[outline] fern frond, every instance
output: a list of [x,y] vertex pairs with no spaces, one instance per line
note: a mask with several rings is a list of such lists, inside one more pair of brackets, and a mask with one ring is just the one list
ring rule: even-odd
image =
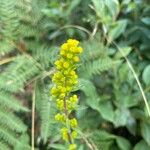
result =
[[3,150],[10,150],[10,149],[7,145],[6,143],[2,142],[0,142],[0,148]]
[[29,111],[26,107],[22,106],[22,105],[18,99],[16,98],[11,94],[5,91],[0,91],[0,106],[2,106],[5,110],[5,108],[10,109],[16,111],[27,111],[25,112]]
[[3,1],[5,0],[0,0],[0,28],[1,26],[0,31],[0,56],[1,54],[4,55],[6,53],[11,52],[9,51],[13,50],[14,46],[12,43],[12,41],[16,39],[17,37],[18,32],[17,31],[19,24],[16,12],[14,11],[15,9],[15,1],[13,0],[11,1],[7,0]]
[[16,134],[13,133],[15,132],[13,132],[5,127],[4,128],[1,124],[0,126],[0,136],[1,142],[3,140],[4,141],[10,145],[12,146],[17,144],[18,142],[18,140],[16,138]]
[[17,2],[18,2],[16,7],[17,7],[18,16],[20,21],[19,32],[22,37],[35,37],[37,38],[41,36],[40,34],[43,33],[44,29],[43,16],[42,11],[41,11],[45,5],[46,1],[43,1],[43,3],[38,2],[40,1],[34,0],[27,0],[21,1],[23,0],[17,0]]
[[79,73],[82,78],[90,78],[95,74],[100,74],[100,73],[108,70],[114,66],[116,64],[120,62],[116,60],[115,61],[113,60],[108,56],[106,47],[100,42],[95,39],[96,40],[91,40],[83,43],[84,47],[84,55],[82,59],[82,63],[83,62],[79,69]]
[[40,69],[32,59],[28,58],[25,56],[17,56],[17,57],[14,62],[10,64],[0,77],[0,89],[4,89],[5,90],[14,92],[19,90],[23,88],[24,87],[24,83],[28,80],[32,78],[38,74],[41,70]]
[[104,71],[106,71],[113,67],[117,62],[118,64],[118,61],[114,61],[112,60],[108,57],[104,58],[99,58],[98,60],[90,61],[86,63],[81,66],[79,71],[81,75],[82,76],[86,75],[86,76],[90,77],[94,74],[99,74]]
[[18,140],[21,141],[16,145],[14,146],[14,150],[31,150],[31,147],[29,145],[30,139],[29,141],[29,136],[26,132],[25,134],[21,135]]
[[27,128],[25,124],[23,124],[23,122],[11,112],[7,112],[7,113],[1,108],[3,107],[0,107],[1,111],[0,112],[0,116],[1,120],[0,118],[0,124],[10,129],[11,130],[15,131],[19,133],[20,132],[25,132]]
[[38,107],[36,107],[39,113],[41,122],[41,126],[40,128],[41,132],[41,136],[43,139],[45,143],[47,139],[50,135],[49,130],[51,121],[50,120],[50,114],[53,112],[51,108],[51,103],[50,105],[48,94],[49,90],[48,86],[46,89],[45,83],[44,85],[43,81],[38,81],[36,85],[36,106]]

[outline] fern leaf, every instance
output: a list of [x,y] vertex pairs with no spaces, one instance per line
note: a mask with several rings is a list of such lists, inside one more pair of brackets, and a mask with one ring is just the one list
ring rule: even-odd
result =
[[19,100],[15,98],[12,94],[9,93],[4,91],[0,91],[0,106],[2,106],[4,108],[10,109],[16,111],[27,111],[25,112],[29,111],[26,107],[22,106],[22,105]]
[[19,90],[23,88],[24,87],[24,83],[28,80],[32,78],[37,75],[41,71],[39,67],[31,58],[27,58],[26,56],[18,56],[14,62],[10,64],[0,77],[0,89],[4,89],[5,90],[14,92]]
[[5,141],[7,143],[11,145],[12,146],[17,144],[18,142],[18,141],[15,136],[14,132],[11,131],[0,125],[0,139]]
[[25,132],[27,128],[25,124],[23,124],[23,122],[11,112],[7,112],[7,113],[3,110],[2,109],[0,106],[1,111],[0,112],[0,116],[1,120],[0,118],[0,124],[10,129],[11,130],[18,132]]
[[6,143],[0,142],[0,146],[1,150],[10,150],[10,149],[7,145]]
[[79,69],[79,73],[82,78],[90,78],[95,74],[99,74],[104,71],[106,71],[113,67],[116,63],[118,63],[120,62],[116,60],[116,61],[113,60],[108,56],[106,48],[102,43],[97,41],[98,40],[91,40],[87,42],[85,42],[83,43],[84,47],[84,55],[82,59],[82,63],[83,62]]
[[45,143],[46,139],[47,141],[48,136],[50,136],[49,132],[50,122],[50,110],[51,112],[50,104],[48,96],[48,91],[45,86],[43,82],[44,81],[39,81],[38,83],[37,81],[36,88],[36,105],[38,110],[40,114],[38,115],[40,115],[41,123],[41,135]]
[[80,67],[79,72],[81,76],[86,76],[90,77],[94,74],[99,74],[104,71],[106,71],[113,67],[117,62],[118,64],[118,61],[113,61],[108,57],[104,58],[99,58],[98,60],[90,61],[84,64]]
[[17,17],[17,15],[14,10],[15,10],[15,1],[13,0],[11,1],[7,0],[3,1],[5,0],[0,0],[0,26],[2,26],[2,28],[0,30],[0,54],[4,55],[6,53],[11,52],[9,51],[13,50],[14,46],[12,43],[12,41],[16,39],[17,37],[18,32],[17,31],[19,23]]

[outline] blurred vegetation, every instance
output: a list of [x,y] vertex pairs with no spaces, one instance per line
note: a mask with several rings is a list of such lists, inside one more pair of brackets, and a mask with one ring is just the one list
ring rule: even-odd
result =
[[75,114],[79,121],[78,150],[150,150],[150,120],[140,91],[136,81],[125,60],[114,44],[115,42],[132,64],[143,87],[146,96],[150,105],[150,4],[148,0],[58,0],[0,0],[0,149],[5,150],[26,150],[30,149],[31,129],[31,109],[32,101],[36,102],[35,123],[35,148],[38,150],[67,150],[60,137],[58,127],[54,120],[54,114],[56,110],[49,94],[49,90],[52,85],[50,76],[53,72],[53,63],[57,58],[58,51],[61,44],[69,38],[75,38],[81,41],[84,52],[81,63],[78,70],[79,78],[80,76],[79,84],[74,92],[78,94],[79,98],[79,106]]

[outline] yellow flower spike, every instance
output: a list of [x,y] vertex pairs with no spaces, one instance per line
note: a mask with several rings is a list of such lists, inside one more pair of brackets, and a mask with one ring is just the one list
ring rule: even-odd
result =
[[69,148],[68,150],[76,150],[77,147],[76,144],[71,144],[70,143]]
[[71,112],[74,111],[77,105],[78,100],[77,95],[71,95],[71,92],[74,87],[78,82],[78,76],[76,73],[76,68],[78,67],[77,63],[81,60],[79,58],[80,52],[81,54],[83,50],[79,45],[79,41],[78,41],[74,39],[68,39],[66,43],[62,44],[60,50],[59,59],[55,61],[55,65],[56,71],[52,78],[52,82],[54,83],[54,87],[51,90],[51,95],[56,99],[56,105],[59,111],[59,113],[55,115],[55,120],[59,121],[63,126],[61,130],[62,139],[69,143],[69,150],[74,150],[78,147],[74,144],[74,139],[75,139],[77,135],[76,128],[78,126],[78,122],[75,118],[71,119],[70,120]]

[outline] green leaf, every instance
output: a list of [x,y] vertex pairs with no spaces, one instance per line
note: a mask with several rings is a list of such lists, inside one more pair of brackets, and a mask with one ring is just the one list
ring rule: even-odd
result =
[[29,145],[30,141],[29,143],[29,138],[28,134],[23,134],[19,139],[20,143],[17,143],[14,148],[14,150],[21,150],[19,149],[24,150],[31,150],[31,147]]
[[98,143],[97,143],[99,150],[103,150],[101,149],[106,150],[110,150],[111,146],[112,148],[113,141],[102,141]]
[[150,123],[142,122],[141,125],[141,134],[149,146],[150,146]]
[[143,80],[146,85],[150,85],[150,65],[146,66],[146,67],[143,72],[142,76]]
[[141,20],[144,24],[149,25],[150,25],[150,17],[143,17]]
[[114,122],[114,113],[112,104],[108,101],[103,101],[105,102],[101,102],[99,106],[99,111],[102,117],[108,121],[113,122]]
[[127,24],[127,20],[120,20],[116,22],[115,22],[109,32],[109,35],[108,36],[111,41],[116,39],[125,31]]
[[69,4],[69,8],[68,8],[66,13],[68,17],[70,15],[72,10],[78,6],[76,5],[80,5],[78,4],[82,1],[80,0],[75,0],[71,1],[71,3]]
[[117,58],[118,59],[123,57],[129,55],[129,54],[131,51],[132,50],[131,47],[122,47],[121,50],[122,52],[123,50],[124,56],[118,51],[115,56],[115,58]]
[[118,0],[111,0],[107,1],[107,0],[105,2],[107,7],[108,7],[109,10],[112,16],[112,17],[116,17],[119,12],[119,4]]
[[150,149],[150,145],[149,147],[146,142],[143,140],[140,141],[140,142],[136,144],[133,150],[149,150]]
[[92,1],[94,5],[97,16],[102,17],[103,19],[104,14],[104,10],[105,6],[104,1],[96,0],[92,0]]
[[99,96],[98,95],[95,87],[93,83],[89,80],[81,79],[80,77],[79,82],[80,86],[81,84],[80,89],[82,91],[83,91],[86,97],[86,103],[92,108],[96,110],[100,109],[99,108],[98,106],[100,106],[98,104],[99,100]]
[[126,139],[122,137],[118,136],[117,138],[116,136],[116,141],[118,146],[120,149],[121,150],[131,150],[131,143]]
[[66,150],[66,147],[64,145],[60,144],[51,144],[50,147],[53,148],[55,149],[53,150]]
[[101,141],[110,140],[114,140],[116,138],[115,135],[109,133],[104,130],[102,130],[94,134],[96,135],[97,135],[97,136]]
[[133,118],[132,118],[129,110],[125,108],[120,108],[116,110],[114,116],[114,125],[117,127],[121,126],[125,126],[127,123],[128,125],[128,123],[131,119],[131,122]]
[[106,150],[110,150],[110,148],[112,145],[116,137],[115,135],[109,133],[104,130],[96,130],[91,134],[91,138],[97,147],[101,150],[101,149],[104,150],[102,149]]

